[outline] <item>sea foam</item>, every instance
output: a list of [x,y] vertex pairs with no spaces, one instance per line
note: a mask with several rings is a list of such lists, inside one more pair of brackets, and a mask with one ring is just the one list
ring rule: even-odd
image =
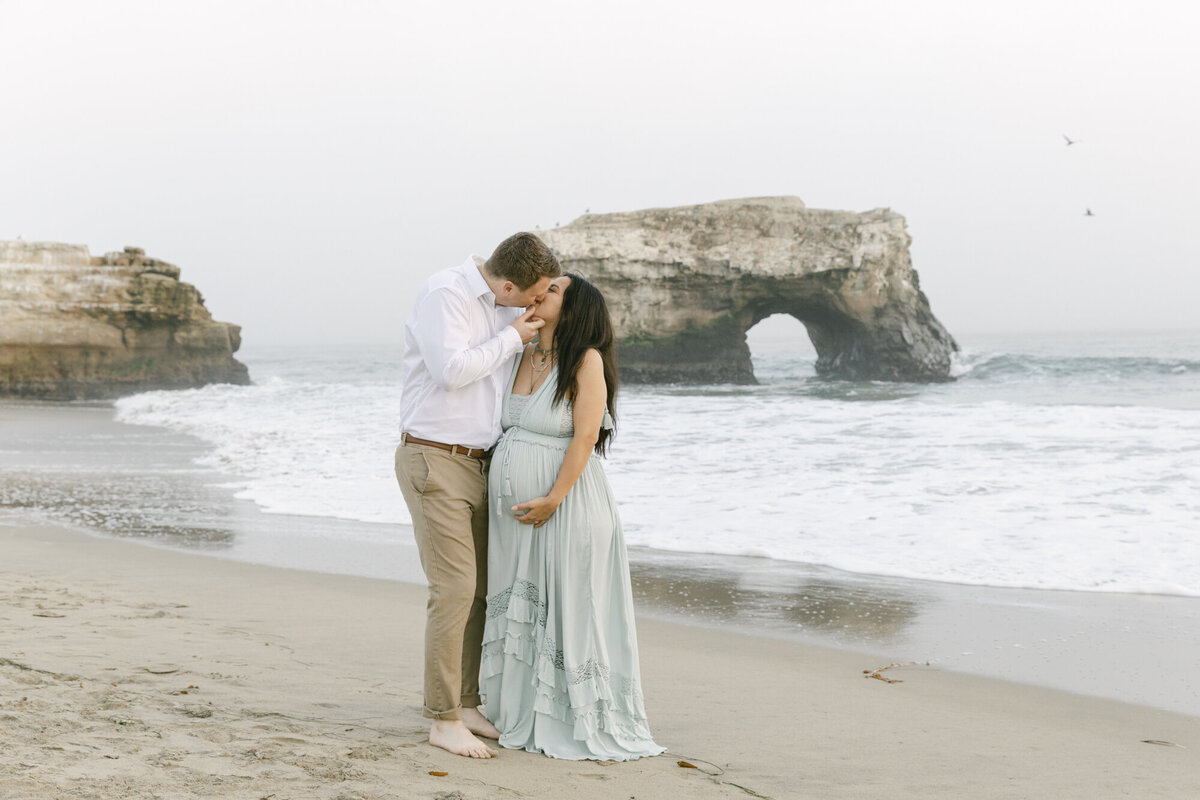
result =
[[[958,382],[936,386],[823,382],[812,377],[812,360],[781,354],[756,361],[762,385],[746,387],[626,387],[618,398],[618,431],[606,469],[616,492],[628,544],[662,550],[753,556],[824,565],[853,572],[972,584],[1071,590],[1200,594],[1200,394],[1194,362],[1176,358],[1078,358],[993,352],[965,358]],[[209,442],[202,464],[228,475],[239,496],[268,512],[389,523],[409,522],[391,467],[398,434],[399,377],[387,359],[347,356],[324,365],[300,354],[283,352],[250,366],[259,384],[143,394],[117,401],[118,418],[123,422],[166,427]]]

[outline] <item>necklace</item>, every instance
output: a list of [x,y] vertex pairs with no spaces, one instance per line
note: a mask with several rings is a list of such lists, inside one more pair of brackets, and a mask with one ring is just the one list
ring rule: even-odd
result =
[[545,373],[552,367],[556,359],[554,357],[555,347],[545,351],[535,345],[535,349],[540,357],[539,361],[535,365],[534,358],[534,350],[530,350],[530,385],[529,394],[531,395],[535,392],[536,385],[540,383],[543,378]]

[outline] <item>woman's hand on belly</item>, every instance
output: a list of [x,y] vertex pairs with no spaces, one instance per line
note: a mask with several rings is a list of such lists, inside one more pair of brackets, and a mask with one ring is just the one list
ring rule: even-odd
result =
[[515,519],[521,523],[531,525],[536,528],[542,526],[554,513],[561,501],[548,496],[543,496],[512,507]]

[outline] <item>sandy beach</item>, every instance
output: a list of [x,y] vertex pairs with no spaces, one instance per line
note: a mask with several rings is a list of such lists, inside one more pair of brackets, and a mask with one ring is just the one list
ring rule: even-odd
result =
[[904,663],[869,677],[889,662],[858,653],[649,619],[640,622],[644,682],[653,730],[670,754],[630,763],[561,762],[514,750],[484,763],[455,757],[427,745],[419,698],[424,587],[406,583],[263,567],[10,521],[0,531],[0,796],[7,799],[198,797],[263,798],[667,798],[688,797],[853,798],[1188,797],[1200,781],[1200,718]]

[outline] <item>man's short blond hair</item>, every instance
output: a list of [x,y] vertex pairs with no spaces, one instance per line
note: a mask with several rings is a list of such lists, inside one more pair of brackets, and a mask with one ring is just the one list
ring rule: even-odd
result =
[[500,243],[484,265],[485,270],[493,277],[511,281],[520,291],[525,291],[542,279],[559,277],[563,272],[557,258],[547,245],[535,234],[527,232],[521,232],[509,237]]

